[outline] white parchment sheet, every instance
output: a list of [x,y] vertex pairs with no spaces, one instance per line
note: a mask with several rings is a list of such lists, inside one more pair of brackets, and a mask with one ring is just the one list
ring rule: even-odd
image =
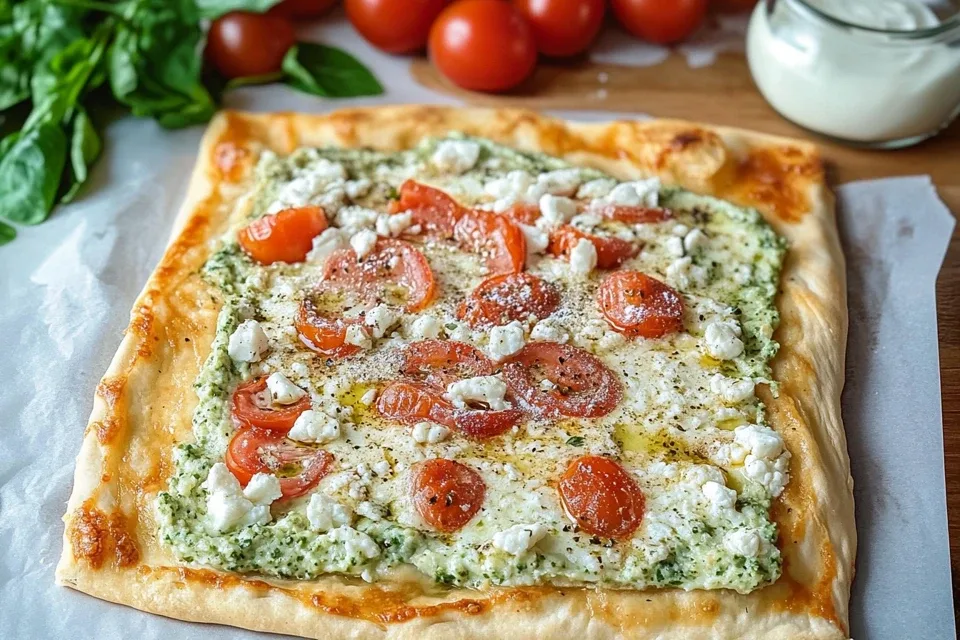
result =
[[[53,571],[61,551],[62,515],[71,487],[73,468],[96,385],[119,344],[133,301],[161,255],[194,161],[201,129],[167,133],[148,121],[123,120],[109,127],[105,156],[95,171],[89,194],[0,250],[0,441],[0,638],[89,640],[256,637],[235,629],[177,622],[103,602],[54,584]],[[934,283],[954,223],[925,177],[844,185],[839,191],[850,282],[851,333],[844,410],[855,481],[860,545],[851,632],[855,639],[955,638],[946,521]],[[406,72],[408,61],[375,53],[341,25],[315,28],[313,38],[345,46],[371,65],[388,89],[382,98],[328,103],[277,88],[249,88],[230,95],[229,105],[248,109],[319,111],[352,104],[450,101],[415,87]],[[614,114],[565,114],[570,117],[609,118]]]

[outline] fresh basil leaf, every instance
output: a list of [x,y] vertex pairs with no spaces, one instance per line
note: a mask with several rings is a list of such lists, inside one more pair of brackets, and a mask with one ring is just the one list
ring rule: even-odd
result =
[[16,235],[16,230],[11,226],[0,221],[0,246],[8,243],[15,239]]
[[565,443],[571,446],[580,447],[584,445],[585,441],[584,437],[576,436],[571,436]]
[[58,124],[44,123],[32,129],[13,134],[14,140],[8,143],[6,139],[0,144],[0,148],[8,148],[0,160],[0,217],[25,224],[38,224],[49,216],[55,201],[66,159],[67,146],[65,134]]
[[85,110],[79,108],[73,120],[70,147],[70,160],[72,172],[72,183],[61,199],[62,203],[68,203],[73,201],[89,177],[89,169],[102,151],[102,141]]
[[282,0],[196,0],[196,4],[199,10],[201,17],[205,18],[214,19],[232,11],[240,10],[261,13],[265,12],[280,2]]
[[286,76],[286,83],[303,92],[325,97],[348,97],[378,95],[383,93],[383,88],[372,73],[359,61],[347,52],[336,48],[314,43],[298,43],[287,52],[282,64],[282,69]]

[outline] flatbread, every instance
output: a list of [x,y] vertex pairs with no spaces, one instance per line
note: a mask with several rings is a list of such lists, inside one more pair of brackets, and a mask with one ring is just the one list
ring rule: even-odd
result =
[[[171,244],[135,304],[124,340],[100,385],[77,462],[74,488],[65,517],[64,548],[56,573],[58,582],[95,596],[166,616],[318,638],[374,637],[657,638],[845,638],[856,542],[851,479],[840,410],[847,325],[845,271],[830,195],[817,149],[809,143],[731,129],[668,120],[588,124],[564,122],[527,111],[404,106],[339,111],[326,115],[220,113],[209,126]],[[191,438],[191,415],[197,400],[192,384],[209,350],[220,305],[218,294],[197,273],[230,223],[260,150],[286,154],[301,146],[370,147],[385,150],[409,149],[425,136],[443,135],[453,130],[560,157],[576,164],[594,166],[623,179],[654,175],[667,182],[757,208],[790,246],[783,268],[778,306],[782,320],[775,337],[782,347],[771,365],[780,394],[761,386],[757,393],[768,408],[768,423],[782,435],[791,454],[789,485],[771,508],[784,561],[782,578],[745,596],[728,591],[645,590],[639,591],[540,587],[469,589],[443,588],[417,580],[373,584],[334,575],[312,582],[293,582],[244,576],[182,566],[158,540],[153,503],[171,473],[173,444]]]

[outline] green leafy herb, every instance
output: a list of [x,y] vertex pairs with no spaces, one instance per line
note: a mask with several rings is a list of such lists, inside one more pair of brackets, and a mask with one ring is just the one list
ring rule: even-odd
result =
[[281,1],[279,0],[196,0],[196,4],[201,16],[205,18],[215,19],[229,12],[237,10],[241,10],[258,13],[263,13]]
[[366,67],[351,55],[337,48],[311,43],[300,43],[288,51],[283,61],[282,68],[287,77],[286,81],[290,86],[307,93],[325,97],[344,97],[378,95],[383,92],[383,87]]
[[9,147],[0,159],[0,216],[24,224],[36,224],[45,220],[54,204],[66,158],[67,146],[66,137],[59,124],[44,123],[22,133],[15,133],[0,143],[1,147]]
[[0,246],[12,241],[16,236],[16,232],[14,228],[0,221]]
[[585,443],[585,438],[578,436],[569,437],[565,444],[581,448]]
[[102,144],[100,136],[94,128],[87,112],[80,108],[73,120],[70,144],[70,160],[72,172],[72,183],[61,199],[65,203],[71,202],[76,196],[88,178],[90,167],[99,155],[102,149]]

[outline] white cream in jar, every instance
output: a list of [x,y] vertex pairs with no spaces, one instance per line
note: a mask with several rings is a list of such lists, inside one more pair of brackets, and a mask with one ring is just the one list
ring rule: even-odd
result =
[[756,84],[770,105],[785,117],[801,126],[844,141],[881,146],[903,146],[931,136],[952,120],[960,108],[960,21],[951,19],[952,24],[943,24],[928,6],[914,0],[769,0],[759,3],[752,16],[747,38],[747,58]]

